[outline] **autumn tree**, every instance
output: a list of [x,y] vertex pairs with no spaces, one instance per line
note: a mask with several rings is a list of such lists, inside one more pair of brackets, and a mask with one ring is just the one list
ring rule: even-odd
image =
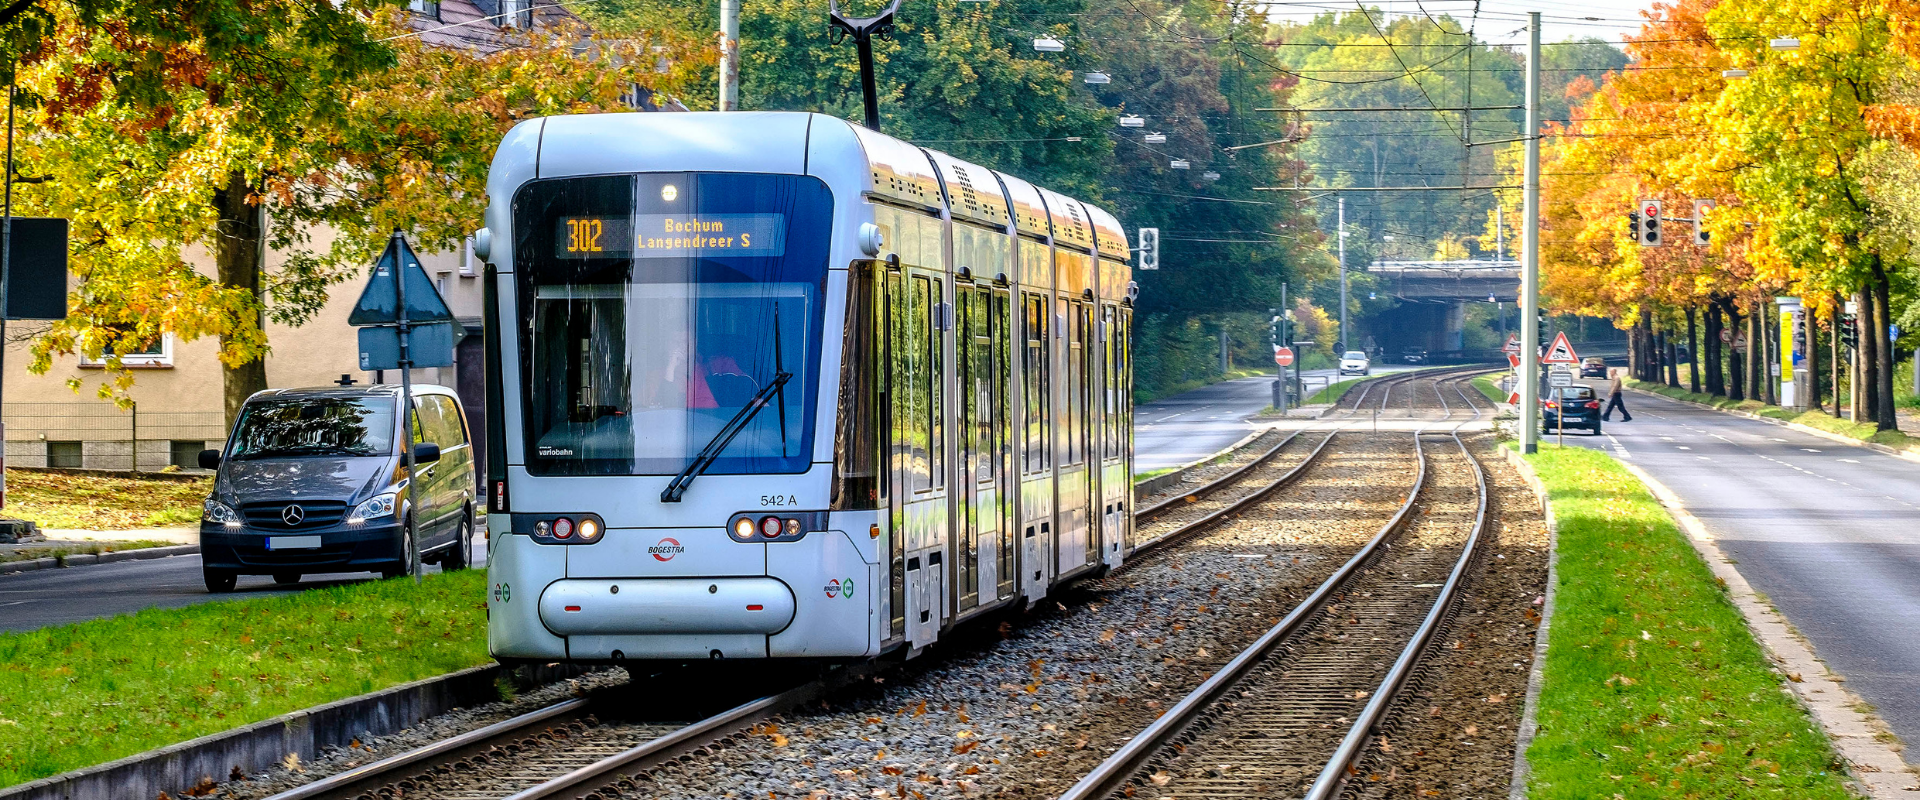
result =
[[[72,265],[81,282],[70,315],[35,344],[35,368],[45,370],[56,353],[118,354],[147,345],[160,335],[220,337],[228,418],[250,393],[266,387],[264,318],[299,325],[326,303],[329,287],[359,273],[392,229],[406,230],[427,250],[449,247],[479,222],[487,167],[500,135],[519,119],[546,114],[620,109],[622,94],[637,86],[669,90],[705,57],[697,46],[673,37],[596,38],[583,28],[523,32],[510,50],[488,55],[424,45],[404,24],[404,12],[369,0],[196,3],[191,14],[169,14],[159,5],[74,0],[50,5],[37,40],[9,31],[25,62],[19,75],[27,116],[21,170],[49,178],[20,192],[23,207],[73,220]],[[198,274],[185,257],[193,249],[211,253],[216,275]],[[682,68],[656,74],[656,46]],[[124,371],[101,391],[110,397],[132,381]],[[268,249],[281,256],[282,266],[268,270]]]

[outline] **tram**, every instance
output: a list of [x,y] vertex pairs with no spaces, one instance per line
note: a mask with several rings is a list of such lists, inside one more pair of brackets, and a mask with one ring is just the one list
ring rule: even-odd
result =
[[1118,566],[1132,537],[1131,273],[1126,235],[1107,211],[1012,177],[824,115],[803,112],[581,114],[526,120],[505,135],[490,170],[488,210],[474,249],[485,261],[490,652],[502,662],[611,662],[781,658],[860,660],[892,652],[913,654],[972,617],[1041,599],[1056,586]]

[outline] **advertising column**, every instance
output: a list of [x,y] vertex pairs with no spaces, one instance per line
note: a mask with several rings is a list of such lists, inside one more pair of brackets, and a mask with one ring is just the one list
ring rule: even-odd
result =
[[1804,335],[1804,315],[1800,297],[1775,297],[1779,312],[1780,343],[1778,349],[1781,362],[1769,371],[1777,371],[1780,382],[1779,401],[1782,408],[1804,410],[1806,405],[1805,398],[1801,397],[1797,387],[1811,386],[1809,377],[1806,373]]

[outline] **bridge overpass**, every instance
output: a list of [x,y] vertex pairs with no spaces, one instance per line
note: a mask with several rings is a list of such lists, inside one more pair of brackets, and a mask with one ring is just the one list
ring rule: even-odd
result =
[[1419,347],[1432,351],[1457,351],[1462,349],[1467,302],[1517,303],[1520,286],[1520,263],[1503,260],[1410,261],[1376,261],[1366,267],[1366,272],[1375,278],[1376,292],[1389,294],[1403,301],[1400,323],[1388,338],[1397,340],[1397,347]]

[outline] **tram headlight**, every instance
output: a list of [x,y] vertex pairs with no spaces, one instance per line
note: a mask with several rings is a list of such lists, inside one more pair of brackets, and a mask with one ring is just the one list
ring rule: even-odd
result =
[[755,535],[755,524],[753,518],[746,516],[740,516],[733,522],[733,537],[742,541],[750,541]]
[[602,532],[600,526],[596,520],[589,518],[580,521],[577,527],[577,533],[581,542],[591,542],[597,540]]

